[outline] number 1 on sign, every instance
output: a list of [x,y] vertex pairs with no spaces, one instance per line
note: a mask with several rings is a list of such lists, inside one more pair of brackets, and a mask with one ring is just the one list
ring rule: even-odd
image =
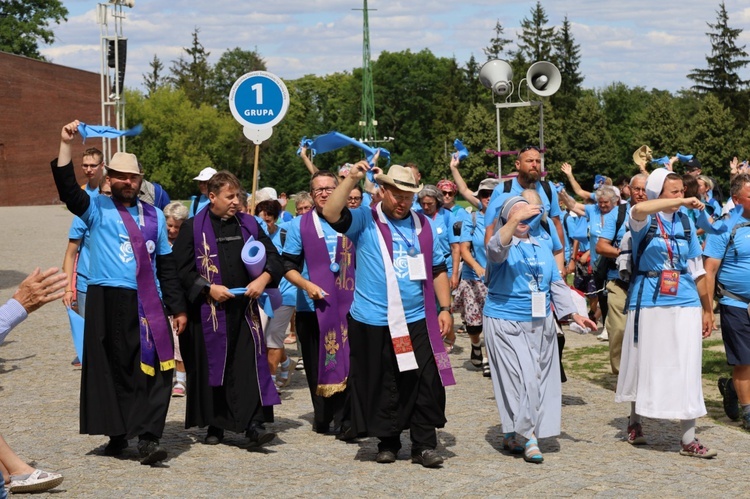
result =
[[263,87],[262,83],[258,83],[251,86],[251,89],[256,92],[256,104],[258,105],[262,105],[263,103]]

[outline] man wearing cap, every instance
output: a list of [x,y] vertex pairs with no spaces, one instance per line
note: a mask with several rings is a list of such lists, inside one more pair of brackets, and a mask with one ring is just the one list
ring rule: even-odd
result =
[[174,349],[167,314],[173,315],[173,326],[179,335],[187,323],[184,300],[167,236],[165,219],[161,211],[137,199],[141,178],[136,156],[126,153],[115,153],[107,171],[113,196],[88,197],[76,184],[71,157],[71,143],[77,134],[78,120],[63,126],[58,159],[52,161],[52,171],[61,200],[89,226],[91,241],[81,389],[80,433],[109,436],[110,440],[104,450],[105,455],[119,455],[128,445],[128,439],[139,436],[138,448],[143,464],[153,464],[167,458],[167,452],[158,444],[164,428],[170,398],[174,365]]
[[346,386],[349,373],[349,346],[346,317],[352,301],[355,285],[354,269],[356,254],[351,240],[338,234],[321,215],[324,208],[337,184],[337,178],[331,171],[319,170],[311,176],[310,187],[314,208],[289,222],[283,249],[283,257],[286,279],[298,288],[297,299],[296,326],[297,336],[301,345],[303,362],[314,411],[313,430],[318,433],[328,433],[333,422],[333,431],[338,439],[348,439],[352,436],[349,431],[349,391]]
[[445,426],[445,386],[456,384],[443,340],[452,345],[455,339],[450,308],[450,292],[444,258],[439,252],[435,230],[426,217],[410,209],[414,195],[422,189],[410,168],[394,164],[387,173],[375,175],[384,199],[372,208],[351,210],[346,207],[346,198],[353,185],[366,175],[369,166],[366,161],[359,161],[323,207],[323,215],[334,229],[351,238],[357,249],[356,283],[353,302],[348,320],[348,334],[351,351],[350,387],[352,400],[352,428],[354,433],[380,438],[376,463],[396,462],[402,430],[409,429],[412,443],[411,460],[426,467],[439,467],[444,459],[436,452],[437,442],[436,429]]
[[191,218],[195,216],[199,211],[208,206],[209,202],[207,194],[207,184],[211,177],[217,173],[216,169],[208,167],[200,171],[199,175],[192,179],[198,181],[198,187],[200,191],[200,196],[191,196],[191,204],[189,210],[189,217]]
[[[276,287],[283,273],[281,259],[273,243],[252,216],[239,211],[240,183],[236,176],[226,171],[215,173],[207,183],[209,207],[183,223],[174,246],[175,257],[182,285],[190,307],[189,328],[179,339],[186,366],[188,387],[185,428],[209,426],[203,443],[214,446],[222,442],[225,430],[245,433],[245,439],[241,446],[258,447],[275,439],[275,433],[266,431],[264,424],[273,420],[273,405],[281,403],[269,370],[257,299],[267,286]],[[259,276],[252,280],[243,262],[243,248],[250,237],[265,247],[265,264]],[[238,288],[245,293],[234,293]]]

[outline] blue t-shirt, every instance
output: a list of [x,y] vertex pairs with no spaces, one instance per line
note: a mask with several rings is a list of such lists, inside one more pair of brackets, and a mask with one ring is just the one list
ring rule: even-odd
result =
[[[509,193],[504,193],[504,186],[505,182],[502,182],[496,186],[493,192],[485,214],[486,221],[486,225],[490,225],[492,221],[496,218],[503,203],[507,197],[520,195],[525,189],[519,184],[517,178],[511,179],[511,188]],[[552,185],[550,186],[552,199],[548,199],[547,195],[542,186],[543,179],[535,183],[535,189],[541,199],[544,211],[549,218],[560,217],[561,213],[556,188]]]
[[[277,288],[282,296],[282,305],[287,306],[296,306],[297,298],[297,288],[290,283],[286,278],[282,278]],[[264,230],[269,236],[280,255],[283,253],[283,247],[281,241],[281,234],[282,230],[286,230],[287,223],[277,224],[276,231],[272,234],[268,234],[267,224]]]
[[[480,213],[469,214],[469,220],[462,222],[460,238],[460,243],[469,242],[472,244],[472,255],[479,265],[486,269],[487,264],[486,249],[484,243],[485,233],[484,214]],[[463,264],[461,278],[465,280],[481,280],[467,263]]]
[[532,321],[532,291],[544,292],[546,296],[546,315],[550,314],[550,283],[562,279],[552,253],[546,244],[542,244],[534,238],[524,239],[513,237],[507,251],[504,262],[498,263],[489,263],[488,276],[488,292],[483,311],[484,316],[515,321]]
[[[283,248],[283,253],[293,255],[299,255],[303,254],[303,248],[300,227],[302,217],[298,216],[288,223],[286,239]],[[320,222],[328,252],[330,261],[334,261],[338,240],[340,234],[333,230],[325,219],[320,216]],[[315,310],[313,301],[303,289],[297,289],[296,307],[298,311],[305,312],[311,312]],[[303,278],[310,280],[309,271],[305,260],[301,273]],[[327,292],[332,292],[329,290],[323,290]],[[357,263],[359,266],[359,259]]]
[[[367,324],[377,326],[388,326],[388,304],[385,281],[385,271],[378,236],[379,230],[375,223],[370,209],[351,209],[352,223],[345,235],[354,242],[357,249],[357,257],[354,300],[350,312],[353,318]],[[413,245],[420,249],[412,215],[402,220],[388,220],[393,239],[393,265],[398,283],[407,324],[425,318],[424,304],[425,300],[421,281],[410,281],[407,260],[409,247]],[[445,263],[440,251],[437,232],[428,219],[428,227],[422,228],[433,231],[433,261],[425,263],[428,279],[431,274],[432,267]]]
[[[727,290],[742,297],[750,298],[750,279],[748,279],[748,270],[750,266],[750,227],[744,227],[737,230],[734,237],[732,246],[727,249],[729,241],[731,230],[722,234],[708,234],[703,254],[706,257],[722,260],[716,278],[717,282],[722,284]],[[735,299],[727,297],[722,297],[719,302],[724,305],[742,308],[747,308],[747,304]],[[741,217],[737,223],[750,223],[750,219]]]
[[[124,223],[111,198],[106,196],[99,196],[92,198],[88,209],[80,217],[89,226],[91,242],[90,251],[88,284],[131,289],[137,289],[136,278],[136,264],[128,233],[125,227]],[[159,256],[172,253],[168,240],[165,219],[162,210],[156,209],[157,223],[157,241],[146,241],[147,246]],[[127,207],[127,210],[140,227],[139,206]],[[159,288],[159,282],[156,278],[157,288]]]
[[617,208],[616,207],[606,214],[603,215],[598,205],[585,205],[586,218],[588,219],[589,235],[589,239],[590,261],[594,264],[598,259],[598,255],[596,252],[596,244],[609,218],[614,217],[616,222],[617,212]]
[[78,260],[76,266],[76,289],[81,292],[86,292],[88,287],[90,240],[88,227],[80,217],[75,216],[72,221],[68,236],[69,240],[79,240],[80,242],[78,249]]
[[[634,276],[631,280],[632,291],[629,306],[630,311],[636,309],[638,295],[643,281],[643,289],[640,307],[665,307],[672,306],[701,307],[696,285],[691,275],[681,272],[677,295],[673,296],[660,293],[658,288],[660,281],[660,277],[647,277],[637,273],[645,271],[659,271],[671,269],[669,255],[664,237],[658,228],[656,233],[645,249],[638,262],[638,268],[633,270]],[[659,215],[649,215],[644,222],[630,221],[633,254],[637,254],[638,248],[648,231],[653,216],[660,216],[665,232],[669,236],[673,255],[674,269],[679,271],[683,270],[687,271],[687,260],[701,256],[701,251],[692,222],[688,221],[691,229],[690,241],[685,241],[681,217],[676,214],[665,218]],[[680,239],[671,239],[678,235]]]
[[537,239],[540,244],[543,244],[553,253],[563,249],[562,244],[559,238],[559,235],[553,223],[548,220],[549,233],[540,225],[537,227],[530,230],[529,234]]
[[454,218],[451,212],[443,208],[439,209],[433,219],[425,214],[421,207],[417,212],[422,214],[429,219],[437,234],[440,253],[444,256],[449,278],[452,274],[453,264],[450,244],[459,242],[459,237],[454,234],[453,228]]
[[[210,199],[206,196],[201,194],[200,196],[192,196],[190,205],[189,210],[189,218],[194,217],[196,213],[200,211],[206,207],[210,204]],[[196,202],[197,204],[197,210],[196,207]]]
[[[615,247],[619,247],[619,244],[626,232],[631,205],[628,203],[626,210],[626,214],[622,224],[619,228],[616,235],[615,232],[618,212],[619,208],[615,207],[610,213],[615,213],[615,215],[610,217],[606,217],[605,225],[599,236],[600,239],[604,239],[610,241]],[[616,269],[609,269],[607,275],[607,280],[612,280],[619,279],[619,271]]]

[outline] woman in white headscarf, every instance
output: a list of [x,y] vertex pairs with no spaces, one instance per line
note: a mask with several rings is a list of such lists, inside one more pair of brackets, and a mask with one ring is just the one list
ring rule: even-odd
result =
[[570,297],[570,291],[563,281],[550,247],[533,236],[541,218],[541,207],[533,204],[518,195],[504,201],[499,213],[500,223],[492,224],[500,229],[491,237],[487,246],[487,267],[485,277],[487,281],[488,293],[483,310],[484,320],[483,326],[495,396],[504,433],[503,447],[513,453],[523,453],[525,461],[540,463],[544,460],[536,438],[559,436],[561,424],[561,385],[556,326],[549,305],[553,302],[558,319],[568,315],[580,326],[595,328],[595,324],[588,318],[578,315]]
[[622,349],[622,358],[615,399],[619,402],[631,402],[631,413],[627,430],[627,442],[636,445],[646,444],[640,418],[680,419],[682,434],[680,455],[711,459],[718,453],[706,447],[695,437],[695,419],[706,414],[702,388],[702,339],[710,335],[713,323],[712,303],[705,286],[703,264],[695,227],[681,208],[703,209],[704,205],[696,198],[683,198],[683,182],[680,176],[660,167],[649,176],[646,186],[648,200],[631,207],[629,226],[632,235],[633,269],[628,305],[628,315]]

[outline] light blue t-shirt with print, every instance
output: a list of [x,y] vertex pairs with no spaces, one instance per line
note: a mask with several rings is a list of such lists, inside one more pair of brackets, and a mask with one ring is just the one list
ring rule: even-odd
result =
[[[299,255],[303,254],[304,250],[302,242],[300,227],[302,216],[298,216],[288,223],[286,238],[283,248],[283,253],[293,255]],[[320,217],[321,228],[328,252],[328,257],[329,261],[334,261],[339,235],[335,230],[333,230],[325,219]],[[313,302],[305,291],[301,289],[297,289],[296,302],[296,307],[299,312],[311,312],[315,310]],[[310,280],[308,267],[305,260],[301,273],[303,278]],[[330,290],[323,290],[329,293]]]
[[[88,209],[80,217],[89,227],[91,240],[89,266],[89,284],[130,289],[137,289],[136,278],[136,264],[128,233],[122,219],[111,198],[107,196],[98,196],[92,199]],[[168,241],[165,218],[161,210],[155,209],[157,220],[157,241],[145,241],[150,253],[158,255],[170,254],[172,250]],[[127,207],[128,212],[140,227],[141,223],[138,206]],[[159,282],[156,278],[157,288],[159,288]]]
[[[282,278],[278,285],[278,289],[282,297],[282,306],[296,306],[297,300],[297,288],[290,283],[286,278]],[[265,231],[269,236],[280,255],[283,253],[283,248],[281,240],[281,232],[286,229],[288,222],[276,224],[276,231],[272,234],[268,233],[267,223],[266,226]]]
[[[716,278],[717,283],[721,283],[727,290],[741,297],[747,297],[750,301],[750,281],[748,271],[750,267],[750,226],[740,228],[736,231],[732,245],[727,248],[732,229],[722,234],[708,234],[703,254],[706,257],[722,260]],[[747,308],[747,303],[728,297],[723,296],[719,302],[723,305],[743,308]],[[750,223],[750,219],[741,217],[736,224]]]
[[[369,325],[388,326],[388,300],[385,282],[385,272],[378,235],[379,230],[369,209],[351,210],[352,223],[345,235],[355,243],[357,251],[354,300],[350,312],[353,318]],[[425,300],[421,281],[409,279],[407,258],[409,246],[414,246],[422,253],[412,215],[402,220],[388,220],[393,239],[393,265],[401,296],[407,323],[411,323],[425,318],[424,304]],[[444,258],[440,255],[437,240],[438,234],[428,218],[428,226],[422,230],[431,230],[433,237],[433,262],[425,262],[427,277],[431,276],[432,267],[444,263]]]
[[[189,209],[189,218],[193,218],[198,212],[207,207],[211,203],[208,197],[202,194],[199,196],[192,196],[191,203]],[[197,207],[195,206],[197,202]]]
[[453,264],[450,243],[458,243],[459,237],[455,236],[452,229],[454,217],[450,211],[443,208],[439,209],[433,218],[427,216],[421,208],[417,212],[422,214],[429,219],[437,234],[437,238],[440,252],[444,257],[448,272],[449,278],[452,274],[452,270]]
[[548,246],[531,237],[527,239],[519,239],[514,236],[501,263],[489,263],[488,276],[488,292],[483,311],[484,315],[493,318],[517,321],[532,321],[532,291],[540,291],[546,294],[546,315],[550,314],[550,283],[562,279],[553,255]]
[[78,260],[76,266],[76,290],[86,293],[88,287],[89,265],[90,239],[89,229],[85,222],[79,217],[75,216],[72,221],[68,236],[68,240],[79,240]]
[[[659,229],[646,247],[637,264],[637,273],[634,265],[631,281],[631,297],[628,310],[636,309],[641,286],[643,282],[643,289],[640,307],[665,307],[672,306],[697,307],[701,306],[696,284],[688,273],[681,273],[676,296],[659,293],[660,278],[639,275],[640,272],[670,270],[687,271],[687,260],[701,256],[701,249],[695,234],[695,228],[686,216],[681,217],[676,213],[672,215],[662,216],[658,214],[647,216],[645,222],[630,221],[634,258],[641,242],[647,235],[652,217],[659,216],[663,224],[664,229],[669,238],[673,257],[671,265],[665,239]],[[683,217],[690,226],[690,241],[685,241],[682,221]]]
[[[470,220],[462,222],[460,238],[460,243],[471,242],[472,253],[473,257],[481,267],[486,269],[487,264],[486,251],[484,243],[485,233],[485,222],[483,213],[480,212],[472,214],[467,214]],[[464,262],[461,278],[467,280],[481,280],[472,268]]]

